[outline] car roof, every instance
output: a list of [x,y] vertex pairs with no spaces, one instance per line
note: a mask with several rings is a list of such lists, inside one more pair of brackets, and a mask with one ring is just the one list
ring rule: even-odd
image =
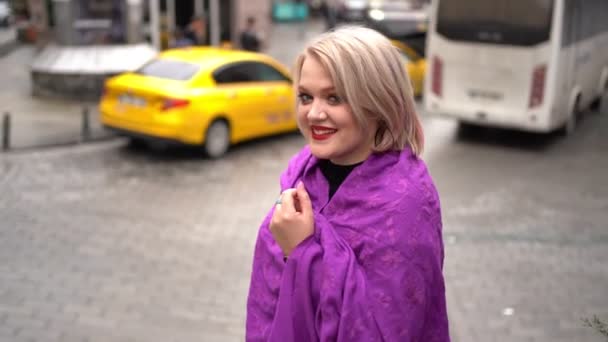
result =
[[396,47],[402,51],[411,58],[414,59],[418,59],[422,57],[410,46],[406,43],[398,40],[391,40],[391,43]]
[[213,69],[219,66],[235,62],[244,61],[257,61],[266,62],[274,65],[279,64],[268,56],[258,53],[240,50],[227,49],[212,47],[184,47],[164,51],[159,56],[159,58],[176,60],[190,63],[198,65],[202,68],[209,69]]

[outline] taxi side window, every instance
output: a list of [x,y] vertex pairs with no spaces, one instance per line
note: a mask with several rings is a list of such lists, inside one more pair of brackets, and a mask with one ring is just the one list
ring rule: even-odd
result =
[[218,70],[213,73],[213,77],[218,84],[235,83],[249,82],[253,82],[257,81],[257,75],[256,68],[250,63],[241,63],[229,65]]
[[257,62],[243,62],[245,63],[232,64],[224,67],[214,72],[213,77],[218,84],[249,82],[259,82],[282,81],[290,82],[290,80],[280,72],[271,66]]
[[284,81],[289,82],[291,81],[280,72],[271,66],[264,64],[260,63],[256,63],[258,71],[258,76],[261,81]]

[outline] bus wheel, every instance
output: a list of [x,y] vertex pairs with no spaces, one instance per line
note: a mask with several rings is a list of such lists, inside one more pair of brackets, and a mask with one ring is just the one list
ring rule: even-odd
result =
[[604,86],[604,89],[603,93],[599,95],[591,105],[591,110],[595,112],[600,114],[604,112],[602,111],[608,110],[608,83]]
[[578,97],[569,116],[567,120],[562,129],[562,135],[567,136],[569,136],[573,134],[576,129],[578,122],[580,112],[579,109],[579,98]]
[[473,136],[478,135],[482,133],[484,129],[485,128],[479,125],[467,122],[462,121],[458,121],[458,134],[462,136]]
[[604,91],[601,95],[598,101],[599,101],[597,111],[599,114],[604,113],[608,111],[608,83],[604,86]]
[[563,131],[564,135],[568,136],[574,133],[575,130],[577,125],[577,115],[573,113],[573,115],[572,113],[564,126]]
[[230,130],[228,125],[226,121],[222,120],[213,121],[207,130],[205,141],[203,145],[203,148],[206,155],[213,159],[219,158],[225,154],[228,150],[230,143]]

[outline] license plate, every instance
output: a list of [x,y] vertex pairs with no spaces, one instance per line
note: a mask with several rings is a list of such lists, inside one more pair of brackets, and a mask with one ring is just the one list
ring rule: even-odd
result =
[[499,101],[503,99],[503,94],[498,92],[483,90],[473,89],[469,89],[467,93],[470,98],[474,100],[483,101],[487,102],[490,101]]
[[138,107],[145,107],[147,104],[146,100],[140,97],[128,94],[123,94],[119,96],[118,101],[119,103]]

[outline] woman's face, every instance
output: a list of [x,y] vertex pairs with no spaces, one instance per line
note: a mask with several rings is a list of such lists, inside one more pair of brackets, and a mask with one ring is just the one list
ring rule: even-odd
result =
[[365,160],[372,153],[373,134],[376,130],[376,125],[370,121],[368,133],[364,133],[356,121],[349,105],[337,95],[330,75],[316,58],[308,55],[305,59],[302,67],[298,87],[298,95],[297,118],[300,129],[310,146],[312,154],[318,158],[331,160],[334,164],[345,165],[354,164]]

